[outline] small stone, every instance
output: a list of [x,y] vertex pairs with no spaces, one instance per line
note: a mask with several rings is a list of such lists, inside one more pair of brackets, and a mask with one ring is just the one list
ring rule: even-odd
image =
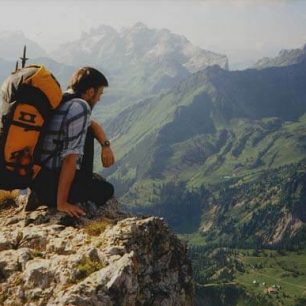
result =
[[47,223],[50,219],[50,218],[48,215],[46,210],[45,209],[43,206],[41,210],[36,210],[27,214],[24,221],[24,226],[28,226],[29,224],[33,224],[38,225]]
[[24,270],[27,262],[32,259],[32,256],[31,249],[27,248],[21,248],[17,250],[18,256],[18,261],[21,266],[22,270]]
[[53,238],[52,240],[51,238],[46,248],[47,253],[48,252],[52,252],[58,254],[71,254],[75,253],[75,250],[71,244],[69,240],[68,242],[63,238]]
[[8,235],[1,232],[0,233],[0,251],[7,250],[12,248],[11,238]]
[[24,300],[25,298],[25,292],[23,288],[19,286],[17,289],[17,296],[20,300]]
[[33,299],[37,299],[41,298],[43,291],[41,288],[36,288],[32,290],[31,293],[31,298]]
[[93,248],[89,250],[88,253],[88,257],[89,257],[91,261],[100,262],[101,260],[98,250],[95,248]]
[[5,221],[5,226],[7,226],[15,224],[23,220],[24,219],[19,216],[14,216],[12,217],[7,219],[6,223]]
[[105,253],[109,255],[118,255],[122,256],[126,251],[125,247],[121,246],[113,246],[109,247],[105,249]]
[[50,264],[48,260],[40,259],[35,259],[30,261],[26,264],[26,268],[24,273],[24,277],[25,285],[28,288],[35,288],[37,287],[43,289],[48,288],[53,279],[53,275],[51,271],[49,269]]
[[0,252],[0,276],[4,277],[6,279],[11,275],[19,271],[20,269],[20,267],[18,261],[18,252],[15,250],[7,250]]

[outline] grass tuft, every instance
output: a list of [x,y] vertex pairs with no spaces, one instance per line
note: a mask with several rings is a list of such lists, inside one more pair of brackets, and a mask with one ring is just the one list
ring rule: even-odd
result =
[[80,281],[84,279],[91,274],[105,267],[107,265],[103,262],[99,261],[95,261],[90,258],[90,257],[84,256],[81,261],[76,267],[77,272],[76,279],[78,281]]
[[111,219],[105,218],[101,218],[101,219],[93,221],[87,224],[84,229],[87,234],[91,236],[98,236],[105,231],[106,227],[111,224],[113,224],[113,222]]

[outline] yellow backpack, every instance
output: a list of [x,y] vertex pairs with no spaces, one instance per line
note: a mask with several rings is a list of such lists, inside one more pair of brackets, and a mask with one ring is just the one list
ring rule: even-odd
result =
[[44,133],[47,124],[54,110],[59,106],[62,99],[62,93],[60,85],[52,74],[42,65],[32,65],[18,70],[7,78],[2,87],[2,103],[0,141],[0,189],[23,189],[29,187],[32,181],[40,170],[41,166],[38,161]]

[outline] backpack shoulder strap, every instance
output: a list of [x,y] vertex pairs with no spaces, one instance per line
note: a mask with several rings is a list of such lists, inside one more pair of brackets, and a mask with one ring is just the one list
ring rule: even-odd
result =
[[[63,141],[58,140],[55,144],[56,144],[56,149],[44,160],[40,162],[40,166],[45,166],[50,159],[54,157],[60,152],[63,147]],[[70,107],[68,107],[64,114],[63,119],[61,123],[60,130],[63,130],[65,120],[69,111]],[[61,105],[71,100],[73,98],[69,99],[68,99],[63,96],[63,98],[61,104]]]

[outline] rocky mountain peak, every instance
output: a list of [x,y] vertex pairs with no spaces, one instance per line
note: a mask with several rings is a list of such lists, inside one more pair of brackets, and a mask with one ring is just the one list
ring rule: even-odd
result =
[[204,50],[193,45],[184,36],[173,33],[166,29],[152,29],[141,23],[137,23],[129,28],[124,28],[118,32],[114,29],[106,25],[102,25],[88,32],[83,34],[81,39],[62,47],[52,55],[56,58],[67,63],[80,65],[84,57],[85,59],[91,58],[94,65],[102,65],[110,71],[115,70],[127,69],[131,64],[142,65],[155,60],[158,58],[174,60],[183,65],[191,72],[198,71],[209,65],[218,64],[223,68],[227,69],[227,57],[223,55],[218,54]]
[[147,30],[148,28],[145,24],[141,22],[137,22],[134,26],[131,27],[132,31],[140,31]]
[[267,68],[270,67],[281,67],[300,63],[306,60],[306,46],[305,44],[302,48],[292,49],[284,49],[280,51],[279,52],[277,56],[273,58],[267,57],[265,57],[259,60],[254,66],[254,68],[261,69]]
[[106,34],[110,34],[114,35],[119,33],[112,27],[107,25],[102,24],[95,28],[92,28],[89,32],[88,34],[91,35],[97,35]]
[[92,203],[87,203],[87,218],[83,218],[77,222],[71,218],[42,206],[31,212],[23,211],[24,200],[20,196],[16,199],[10,199],[2,202],[0,208],[0,222],[1,226],[0,241],[0,305],[84,305],[193,305],[193,284],[190,263],[186,256],[186,248],[169,229],[162,219],[155,217],[133,217],[119,211],[116,200],[110,200],[102,207],[97,207]]

